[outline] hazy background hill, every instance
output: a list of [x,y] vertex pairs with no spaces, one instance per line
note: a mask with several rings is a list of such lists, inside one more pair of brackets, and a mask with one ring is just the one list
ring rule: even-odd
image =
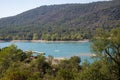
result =
[[21,39],[25,39],[29,40],[34,39],[56,40],[73,40],[88,39],[94,34],[94,30],[97,28],[101,27],[108,30],[116,27],[120,24],[120,2],[119,0],[115,0],[113,1],[109,1],[97,2],[86,4],[67,4],[59,5],[43,6],[27,11],[12,17],[9,17],[0,19],[0,39],[3,40]]

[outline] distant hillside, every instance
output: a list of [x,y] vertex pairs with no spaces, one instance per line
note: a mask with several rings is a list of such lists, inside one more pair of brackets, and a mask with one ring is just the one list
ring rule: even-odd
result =
[[0,39],[2,40],[25,39],[30,40],[35,39],[54,40],[72,40],[89,39],[94,34],[94,30],[101,27],[105,29],[109,29],[117,27],[120,23],[120,1],[118,0],[112,0],[114,1],[109,1],[97,2],[86,4],[67,4],[59,5],[43,6],[27,11],[12,17],[9,17],[0,19]]

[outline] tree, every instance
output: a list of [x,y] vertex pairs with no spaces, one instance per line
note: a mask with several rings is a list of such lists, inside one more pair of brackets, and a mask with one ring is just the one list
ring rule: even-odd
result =
[[[109,32],[102,29],[98,29],[96,35],[93,40],[92,48],[93,52],[98,53],[102,55],[102,59],[104,55],[104,58],[108,59],[109,63],[110,61],[111,63],[116,65],[117,70],[115,71],[114,72],[117,76],[118,74],[118,76],[117,80],[120,80],[120,66],[119,68],[120,64],[120,34],[119,36],[120,32],[120,27],[115,29],[114,29]],[[115,70],[115,68],[113,69]]]
[[80,76],[77,76],[75,80],[117,80],[111,77],[115,77],[111,75],[113,74],[110,73],[110,71],[109,67],[108,62],[107,62],[104,60],[99,60],[94,62],[88,66],[87,67],[86,69],[83,69],[79,75]]
[[38,40],[38,34],[34,33],[33,36],[33,40]]
[[38,70],[41,74],[41,77],[43,77],[45,73],[46,73],[48,68],[50,67],[48,63],[48,62],[45,61],[45,57],[41,55],[39,55],[36,61],[36,65]]
[[74,80],[73,72],[72,72],[69,70],[64,69],[60,69],[57,74],[56,80]]
[[7,76],[6,74],[5,80],[27,80],[28,73],[27,75],[25,72],[21,71],[13,71],[15,72],[10,72]]

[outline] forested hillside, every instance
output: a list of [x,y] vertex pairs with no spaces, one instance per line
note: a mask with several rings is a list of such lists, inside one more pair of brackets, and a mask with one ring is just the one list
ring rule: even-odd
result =
[[90,39],[93,35],[96,28],[100,28],[101,27],[107,30],[109,30],[113,28],[118,26],[120,23],[120,1],[118,0],[112,0],[114,1],[109,1],[97,2],[86,4],[69,4],[57,5],[43,6],[27,11],[22,13],[15,16],[5,18],[1,18],[0,21],[0,40],[17,40],[15,39],[22,40],[36,40],[40,39],[45,40],[73,40]]

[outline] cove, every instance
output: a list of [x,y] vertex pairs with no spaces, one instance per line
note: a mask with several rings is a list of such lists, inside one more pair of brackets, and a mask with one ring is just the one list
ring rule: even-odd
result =
[[12,44],[16,45],[17,47],[25,51],[29,50],[33,51],[44,52],[46,57],[49,55],[50,55],[56,58],[58,57],[59,58],[69,58],[73,56],[80,56],[81,58],[82,63],[86,58],[89,62],[92,62],[92,60],[90,56],[86,56],[82,54],[91,54],[90,49],[90,47],[91,43],[89,42],[1,42],[0,44],[0,48],[2,48],[8,46]]

